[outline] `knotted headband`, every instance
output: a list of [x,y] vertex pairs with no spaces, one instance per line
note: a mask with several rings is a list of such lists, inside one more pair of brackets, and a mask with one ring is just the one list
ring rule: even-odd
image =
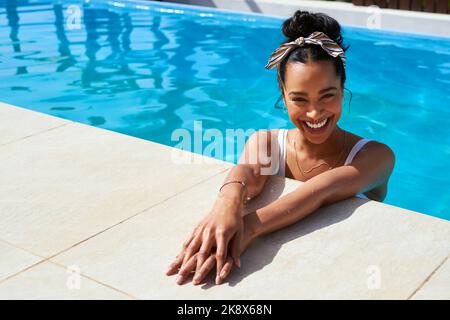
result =
[[344,50],[335,42],[322,32],[316,31],[306,38],[302,37],[297,38],[296,40],[288,43],[283,44],[273,52],[265,68],[267,69],[271,69],[278,65],[284,58],[288,56],[291,51],[306,44],[312,44],[319,45],[330,55],[334,57],[340,57],[345,68],[345,63],[346,59],[345,57]]

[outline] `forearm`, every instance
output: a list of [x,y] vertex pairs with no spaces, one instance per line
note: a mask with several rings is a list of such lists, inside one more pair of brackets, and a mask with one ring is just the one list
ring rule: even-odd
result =
[[247,198],[253,199],[260,194],[263,189],[268,176],[260,175],[259,165],[239,164],[231,168],[223,183],[234,181],[243,181],[246,185],[245,189],[240,183],[231,183],[224,186],[218,195],[218,199],[234,202],[238,205],[242,205]]
[[321,186],[321,181],[317,179],[313,181],[312,179],[303,184],[294,191],[280,198],[266,206],[257,210],[249,215],[246,222],[250,225],[251,233],[254,238],[267,234],[295,223],[313,212],[325,204],[326,194],[329,190],[325,187]]

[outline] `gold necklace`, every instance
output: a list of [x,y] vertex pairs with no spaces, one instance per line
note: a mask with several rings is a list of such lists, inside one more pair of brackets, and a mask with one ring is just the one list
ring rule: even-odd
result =
[[[328,168],[327,170],[331,170],[336,165],[338,161],[341,157],[344,150],[345,150],[346,140],[346,133],[344,130],[344,141],[343,146],[341,152],[339,156],[334,163],[333,166],[331,166],[327,163],[323,161],[323,162],[317,165],[306,171],[303,171],[298,161],[297,150],[296,145],[296,141],[297,139],[294,140],[294,149],[296,162],[297,166],[304,177],[306,178],[305,174],[322,165],[325,164],[329,167]],[[296,139],[298,137],[299,131],[297,131]]]

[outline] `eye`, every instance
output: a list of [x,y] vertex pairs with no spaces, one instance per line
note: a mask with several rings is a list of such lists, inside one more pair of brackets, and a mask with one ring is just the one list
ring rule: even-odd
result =
[[327,94],[323,96],[322,95],[322,99],[327,99],[328,100],[334,97],[334,94]]
[[297,98],[295,99],[291,99],[291,101],[296,102],[306,102],[306,100],[301,98]]

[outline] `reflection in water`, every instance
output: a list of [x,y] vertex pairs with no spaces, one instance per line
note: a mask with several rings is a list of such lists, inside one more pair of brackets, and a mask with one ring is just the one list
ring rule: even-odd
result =
[[[6,8],[6,14],[8,22],[8,26],[10,27],[10,32],[9,36],[13,47],[13,52],[18,53],[22,51],[18,35],[19,33],[19,17],[17,9],[17,0],[10,0],[6,3],[8,4]],[[16,72],[17,75],[28,73],[26,66],[18,66]]]
[[[82,15],[80,29],[69,29],[66,24],[68,1],[52,1],[0,0],[2,18],[0,24],[0,93],[3,101],[54,115],[169,145],[177,145],[179,141],[170,141],[173,130],[184,128],[193,131],[195,121],[201,120],[203,129],[215,128],[224,133],[226,129],[251,129],[293,127],[286,114],[273,106],[279,95],[274,72],[264,70],[268,56],[282,40],[279,29],[282,20],[263,18],[240,20],[236,15],[204,16],[112,7],[94,0],[80,7]],[[448,87],[450,80],[450,41],[347,28],[345,32],[346,42],[352,46],[348,52],[347,87],[354,93],[349,112],[345,109],[338,125],[363,137],[384,142],[394,149],[397,161],[386,202],[418,211],[448,217],[450,198],[439,190],[439,186],[450,179],[446,166],[450,153],[450,98]],[[228,154],[226,160],[235,162],[241,150]]]
[[[30,90],[35,96],[42,92],[39,105],[34,99],[32,106],[40,111],[71,111],[57,115],[92,124],[91,118],[103,118],[103,121],[94,121],[97,125],[167,144],[174,144],[170,139],[170,132],[181,127],[192,129],[194,120],[205,120],[204,126],[229,127],[236,120],[229,117],[230,111],[242,109],[237,100],[245,91],[250,94],[254,79],[242,85],[246,79],[238,74],[242,65],[234,63],[229,57],[236,52],[235,48],[241,44],[243,49],[248,45],[244,33],[233,36],[239,41],[222,44],[221,39],[227,26],[214,23],[200,23],[190,19],[183,20],[166,14],[150,14],[140,11],[120,11],[83,5],[82,10],[82,30],[66,30],[65,15],[68,4],[42,4],[33,15],[33,7],[19,6],[17,1],[9,1],[7,5],[12,38],[16,52],[20,52],[19,27],[19,14],[36,19],[39,24],[49,25],[52,21],[56,29],[54,33],[38,31],[27,24],[20,26],[37,45],[31,47],[40,48],[29,55],[22,55],[23,62],[17,68],[22,74],[29,67],[38,67],[33,74],[38,76],[44,81],[55,80],[54,72],[65,74],[56,78],[65,82],[57,82],[58,91],[36,90],[37,83],[32,83]],[[241,119],[242,125],[253,120],[252,106],[246,104],[247,111]],[[51,106],[55,104],[67,103],[76,104],[69,109],[63,105]],[[260,107],[261,95],[258,95],[255,106]],[[82,44],[85,49],[83,53],[79,48]],[[57,56],[52,52],[57,46]],[[53,64],[56,68],[48,72]],[[254,113],[261,114],[255,108]],[[242,51],[237,50],[239,56]]]
[[63,12],[63,8],[61,4],[55,4],[53,7],[55,18],[56,35],[58,39],[59,44],[58,49],[59,54],[60,52],[61,59],[59,60],[61,63],[58,67],[56,71],[58,72],[62,72],[76,64],[76,60],[72,55],[70,49],[69,42],[66,36],[64,26],[65,22]]
[[[29,83],[28,91],[33,92],[33,98],[10,96],[12,103],[30,106],[34,109],[166,144],[176,145],[171,139],[171,131],[181,127],[193,130],[193,120],[204,120],[203,128],[213,127],[221,129],[232,127],[266,127],[271,124],[270,117],[261,117],[261,107],[265,104],[263,115],[269,112],[274,113],[276,122],[286,126],[287,120],[280,114],[270,109],[276,87],[261,94],[257,85],[262,80],[270,78],[267,74],[250,78],[251,72],[242,75],[242,68],[253,62],[257,53],[248,61],[251,43],[246,38],[246,33],[254,37],[252,30],[230,30],[228,24],[219,24],[211,18],[200,21],[184,19],[168,14],[150,14],[144,11],[101,8],[85,4],[82,8],[82,29],[69,31],[65,24],[66,12],[69,3],[42,4],[37,8],[11,1],[7,5],[11,37],[16,52],[20,52],[20,43],[28,41],[18,39],[19,26],[34,44],[27,47],[31,53],[20,57],[23,61],[17,67],[17,73],[24,73],[29,67],[33,68],[32,77],[21,79],[20,84]],[[30,18],[34,23],[19,25],[19,15]],[[243,108],[247,110],[238,118],[229,117]],[[222,42],[225,33],[229,34],[233,41]],[[49,81],[53,84],[48,88],[41,88],[42,84]],[[56,27],[53,32],[45,27],[52,24]],[[34,24],[45,25],[38,31]],[[260,122],[255,125],[254,118],[259,116]],[[261,69],[261,63],[255,64],[255,69]],[[246,96],[252,99],[241,99]]]

